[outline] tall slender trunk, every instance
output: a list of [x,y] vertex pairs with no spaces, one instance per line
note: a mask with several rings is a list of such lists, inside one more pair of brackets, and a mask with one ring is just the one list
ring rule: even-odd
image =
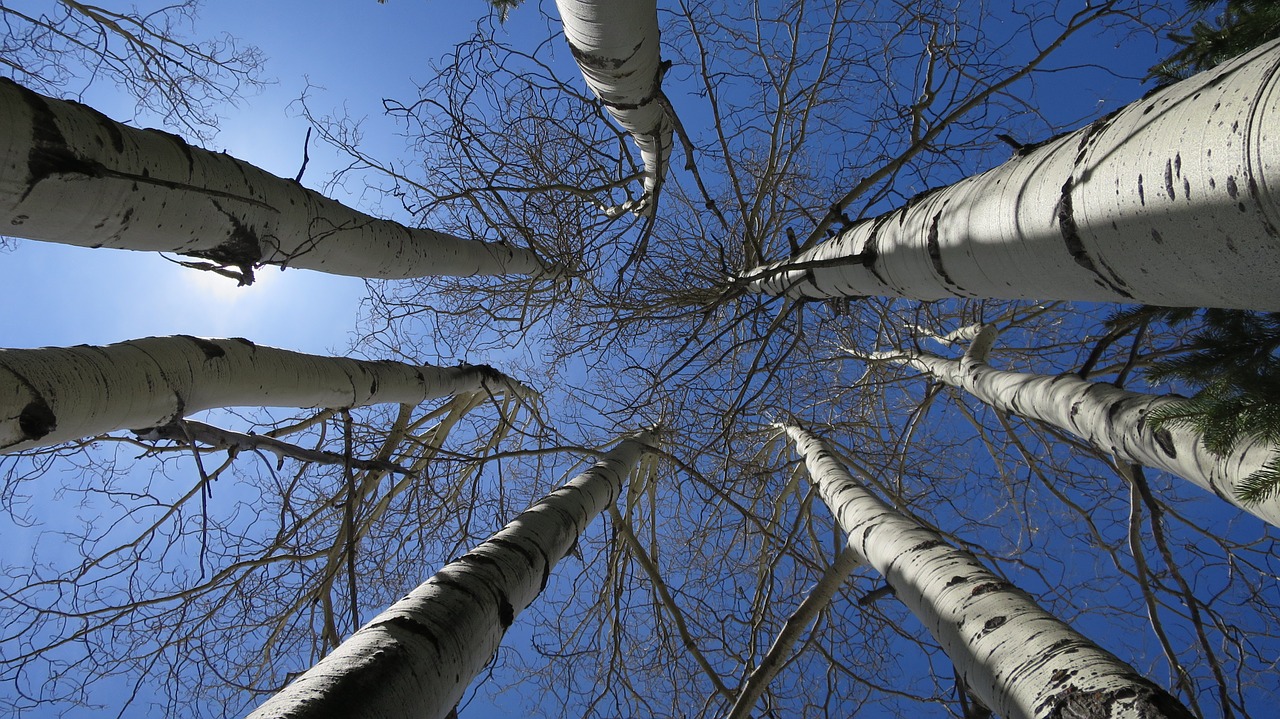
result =
[[1190,482],[1274,526],[1280,526],[1280,496],[1247,504],[1236,497],[1239,484],[1276,456],[1280,448],[1257,439],[1245,439],[1235,445],[1230,453],[1220,456],[1207,449],[1200,434],[1189,428],[1176,426],[1154,431],[1145,420],[1152,410],[1178,402],[1174,398],[1130,392],[1111,385],[1083,380],[1073,373],[1054,376],[998,370],[986,363],[986,356],[996,337],[995,327],[984,327],[962,359],[952,360],[920,352],[885,352],[869,358],[897,362],[926,373],[939,381],[964,390],[995,409],[1046,423],[1071,433],[1126,463],[1135,463],[1169,472]]
[[192,147],[180,138],[161,131],[129,128],[84,105],[45,97],[0,78],[0,227],[11,236],[84,246],[174,252],[239,270],[242,283],[251,282],[253,268],[266,264],[310,269],[335,274],[375,278],[403,278],[442,275],[536,274],[544,266],[533,252],[504,244],[473,241],[373,218],[228,155]]
[[819,581],[787,620],[772,645],[742,685],[728,714],[725,719],[749,719],[759,698],[790,657],[796,643],[834,596],[852,572],[861,562],[861,555],[847,545]]
[[645,169],[644,192],[641,198],[620,208],[644,215],[654,212],[656,196],[666,172],[673,139],[673,124],[664,107],[661,91],[662,70],[656,0],[556,0],[569,46],[589,88],[601,101],[610,114],[632,137],[640,150]]
[[437,367],[317,356],[260,346],[243,339],[203,339],[186,336],[144,338],[105,346],[0,350],[0,452],[13,452],[122,429],[139,429],[157,426],[203,410],[224,407],[263,406],[346,408],[382,403],[417,403],[462,392],[528,392],[524,387],[486,366]]
[[468,685],[493,655],[511,622],[541,593],[555,564],[570,550],[591,520],[619,497],[624,480],[651,439],[643,434],[623,441],[588,470],[527,509],[493,537],[450,564],[372,620],[329,655],[250,715],[251,719],[297,719],[315,717],[440,719],[454,707]]
[[747,272],[751,291],[796,297],[896,296],[926,300],[955,297],[1091,300],[1177,306],[1280,310],[1280,199],[1270,190],[1280,168],[1280,44],[1279,40],[1204,73],[1158,91],[1082,129],[1020,150],[1005,165],[918,197],[877,218],[855,222],[835,238],[788,259]]
[[1193,719],[1193,715],[1176,699],[1138,674],[1135,670],[1040,608],[1029,596],[985,568],[972,555],[948,545],[939,534],[907,518],[858,484],[817,437],[797,427],[786,427],[822,497],[861,558],[884,575],[898,597],[928,629],[949,656],[965,685],[988,707],[1006,719]]

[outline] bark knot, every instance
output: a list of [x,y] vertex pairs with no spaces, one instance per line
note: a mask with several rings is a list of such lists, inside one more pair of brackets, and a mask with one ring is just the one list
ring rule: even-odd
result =
[[28,440],[37,440],[44,437],[56,429],[57,425],[56,415],[43,399],[38,398],[28,403],[21,411],[18,418],[19,428],[24,438]]
[[937,539],[931,539],[920,543],[910,548],[910,552],[923,551],[932,548],[945,545],[944,541]]

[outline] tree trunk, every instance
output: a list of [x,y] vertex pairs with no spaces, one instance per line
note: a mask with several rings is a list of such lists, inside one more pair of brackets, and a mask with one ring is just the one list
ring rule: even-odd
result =
[[657,193],[667,169],[673,134],[673,125],[662,104],[661,83],[660,40],[655,0],[556,0],[568,44],[589,88],[601,101],[610,114],[632,137],[640,150],[645,170],[644,193],[640,199],[622,206],[619,211],[629,210],[641,215],[653,214]]
[[791,655],[795,645],[851,574],[861,564],[861,555],[850,547],[846,545],[809,594],[787,620],[773,643],[741,687],[730,710],[724,719],[750,719],[756,703]]
[[972,555],[948,545],[939,534],[906,518],[858,484],[817,437],[796,427],[786,427],[822,497],[864,561],[882,573],[901,601],[917,616],[948,654],[965,685],[987,706],[1006,719],[1193,719],[1193,715],[1176,699],[1135,672],[1132,668],[1040,608],[1029,596],[983,567]]
[[1280,311],[1280,202],[1270,189],[1280,165],[1280,40],[1155,93],[1080,130],[1020,150],[1003,166],[922,195],[879,217],[853,223],[838,236],[789,259],[751,270],[746,276],[753,292],[813,298],[892,296],[928,300],[952,297],[1083,300]]
[[588,470],[530,507],[490,539],[448,565],[359,630],[342,645],[250,715],[251,719],[300,719],[304,717],[393,718],[439,719],[450,713],[473,678],[491,658],[515,617],[541,593],[555,564],[573,547],[584,528],[620,495],[622,483],[651,439],[645,434],[623,441]]
[[204,339],[175,336],[146,338],[103,346],[0,350],[0,452],[13,452],[123,429],[139,429],[162,425],[199,411],[220,407],[265,406],[347,408],[382,403],[416,403],[465,391],[528,392],[525,388],[486,366],[447,368],[316,356],[259,346],[242,339]]
[[0,78],[0,224],[10,236],[85,246],[172,252],[239,269],[242,283],[252,282],[252,269],[265,264],[304,268],[340,275],[389,279],[442,275],[535,274],[545,269],[535,253],[503,244],[468,240],[370,217],[228,155],[192,147],[176,136],[156,130],[139,130],[116,122],[86,106],[45,97]]
[[926,373],[941,382],[966,391],[997,410],[1044,422],[1076,435],[1120,461],[1160,469],[1183,478],[1271,524],[1280,527],[1280,496],[1247,504],[1236,497],[1239,484],[1277,455],[1277,447],[1250,437],[1237,443],[1229,454],[1219,456],[1206,448],[1199,433],[1181,426],[1153,431],[1145,419],[1153,409],[1178,402],[1174,398],[1142,394],[1082,379],[1073,374],[1053,376],[997,370],[986,363],[986,354],[995,340],[996,328],[986,325],[962,360],[951,360],[923,353],[882,352],[870,358],[897,362]]

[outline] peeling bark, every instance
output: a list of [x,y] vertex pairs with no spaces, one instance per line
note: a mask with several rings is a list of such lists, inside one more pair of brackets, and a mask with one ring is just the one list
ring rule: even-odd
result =
[[535,253],[503,244],[474,241],[371,217],[227,155],[196,148],[166,132],[127,127],[84,105],[45,97],[0,77],[0,224],[10,236],[84,246],[172,252],[239,268],[243,282],[251,281],[253,269],[264,264],[303,268],[335,274],[388,279],[444,275],[539,274],[545,268]]
[[958,297],[1136,302],[1164,306],[1217,307],[1280,311],[1280,198],[1271,190],[1280,168],[1280,44],[1279,40],[1187,80],[1168,87],[1086,127],[1017,153],[1006,164],[916,199],[879,217],[853,223],[835,238],[789,258],[744,273],[749,291],[800,298],[887,296],[929,300]]
[[821,440],[798,427],[786,427],[807,467],[811,480],[864,561],[882,573],[897,595],[935,637],[951,659],[961,680],[984,704],[1006,719],[1195,719],[1174,697],[1136,673],[1132,668],[1040,608],[1028,595],[997,577],[970,554],[947,544],[937,533],[900,514],[861,485],[844,469]]
[[495,653],[507,628],[545,587],[545,577],[568,552],[591,520],[620,496],[623,482],[652,438],[644,432],[638,437],[624,440],[588,470],[527,509],[492,538],[440,571],[371,621],[320,662],[252,713],[249,719],[300,719],[304,717],[394,718],[437,719],[449,715],[471,681]]
[[437,367],[308,355],[256,345],[243,339],[209,339],[177,336],[145,338],[106,346],[0,350],[0,453],[19,451],[118,430],[157,427],[196,412],[217,407],[267,406],[345,408],[381,403],[417,403],[461,392],[527,393],[528,389],[485,366]]

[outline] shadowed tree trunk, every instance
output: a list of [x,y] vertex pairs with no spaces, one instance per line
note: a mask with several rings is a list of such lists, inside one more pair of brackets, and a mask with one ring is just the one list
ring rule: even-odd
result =
[[1134,669],[1040,608],[1029,596],[988,570],[970,554],[948,545],[940,535],[897,512],[854,480],[820,439],[798,427],[785,427],[804,460],[812,481],[860,556],[885,577],[897,596],[928,629],[951,659],[961,680],[984,704],[1006,719],[1195,719],[1174,697],[1136,673]]
[[1017,151],[1014,158],[998,168],[924,194],[879,217],[855,222],[834,238],[780,262],[756,268],[745,275],[753,292],[815,298],[891,296],[928,300],[952,297],[1089,300],[1175,306],[1280,310],[1280,202],[1270,189],[1280,170],[1280,112],[1276,103],[1280,43],[1271,43],[1244,56],[1157,92],[1077,131]]
[[486,366],[434,367],[387,361],[368,361],[310,355],[256,345],[244,339],[203,339],[186,336],[144,338],[105,346],[0,350],[0,451],[13,452],[123,429],[139,429],[162,425],[203,410],[225,407],[265,406],[349,408],[381,403],[413,404],[462,392],[527,393],[527,389]]
[[86,106],[45,97],[0,78],[0,219],[6,235],[83,246],[171,252],[210,261],[210,266],[237,275],[243,285],[252,281],[254,268],[269,264],[361,277],[390,279],[445,275],[537,274],[545,269],[534,252],[502,244],[469,240],[373,218],[228,155],[195,148],[176,136],[156,130],[139,130],[116,122]]
[[619,497],[623,482],[651,440],[647,432],[621,442],[589,469],[530,507],[494,536],[443,569],[363,627],[337,649],[250,715],[251,719],[299,719],[303,717],[407,717],[439,719],[448,715],[472,680],[494,654],[511,622],[541,593],[554,566],[572,548],[588,524]]

